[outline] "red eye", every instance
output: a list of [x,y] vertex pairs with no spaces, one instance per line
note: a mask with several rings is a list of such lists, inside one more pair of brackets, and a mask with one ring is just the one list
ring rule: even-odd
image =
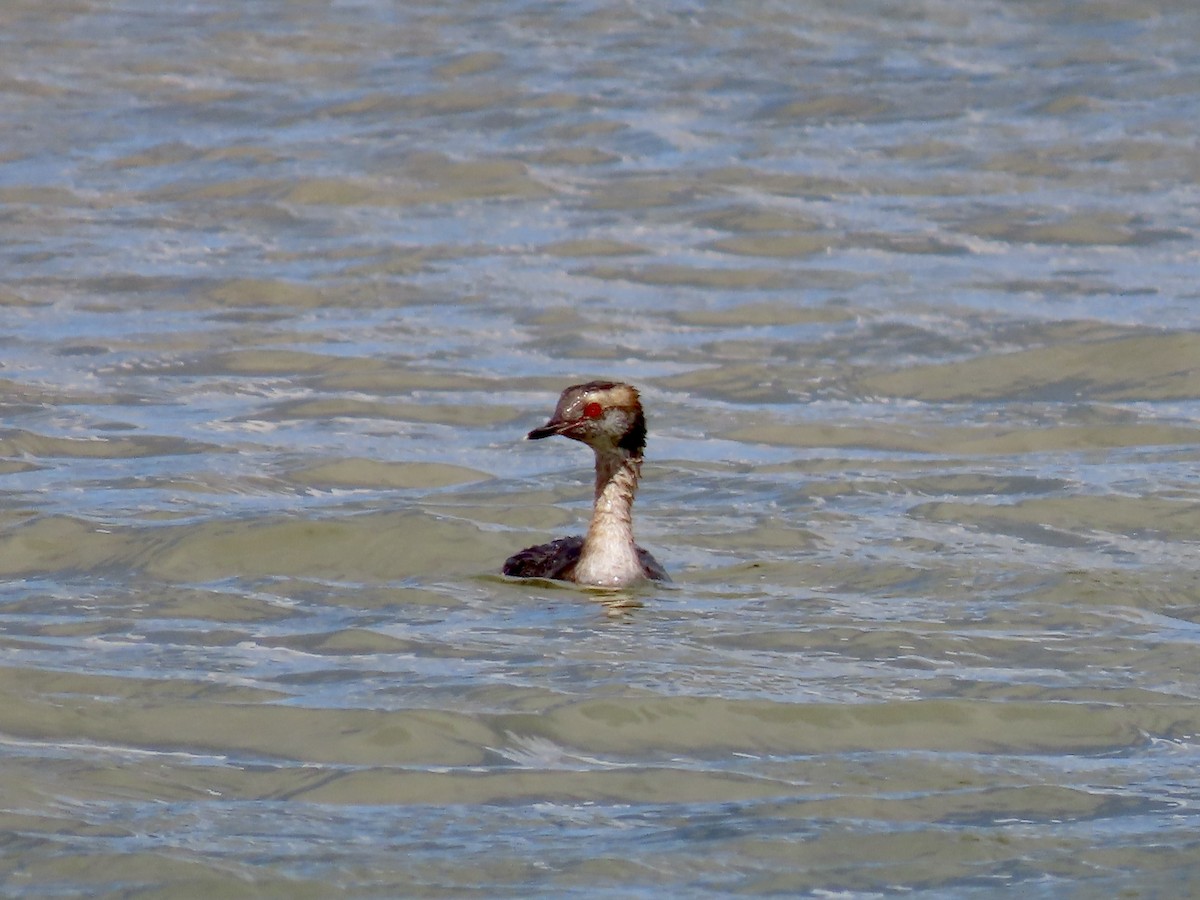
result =
[[599,418],[603,414],[603,409],[600,403],[594,401],[587,404],[584,408],[583,413],[586,418],[593,419]]

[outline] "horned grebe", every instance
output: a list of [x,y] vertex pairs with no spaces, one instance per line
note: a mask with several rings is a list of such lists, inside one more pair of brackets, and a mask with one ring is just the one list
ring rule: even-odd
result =
[[546,424],[529,432],[527,439],[536,440],[558,434],[585,443],[594,449],[596,474],[594,507],[586,535],[567,537],[523,550],[506,560],[503,569],[504,575],[564,580],[597,587],[619,587],[645,579],[669,581],[667,573],[651,554],[635,544],[630,513],[639,480],[647,429],[637,390],[628,384],[597,381],[568,387],[560,396],[555,412]]

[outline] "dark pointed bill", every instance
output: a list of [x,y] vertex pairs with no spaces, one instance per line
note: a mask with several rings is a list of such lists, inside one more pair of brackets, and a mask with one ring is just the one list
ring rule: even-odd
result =
[[530,431],[526,436],[526,440],[536,440],[559,434],[568,427],[572,423],[552,420],[543,425]]

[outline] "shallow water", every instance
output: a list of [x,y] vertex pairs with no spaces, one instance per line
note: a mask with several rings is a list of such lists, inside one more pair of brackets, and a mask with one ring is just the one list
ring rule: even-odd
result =
[[[142,3],[14,1],[0,9],[0,410],[0,871],[6,896],[647,896],[729,894],[1184,896],[1200,881],[1200,491],[1200,308],[1196,286],[1200,12],[1186,3],[647,4]],[[640,386],[652,428],[636,527],[675,582],[617,598],[496,576],[506,555],[585,522],[592,479],[586,449],[561,441],[522,443],[565,385],[600,376]]]

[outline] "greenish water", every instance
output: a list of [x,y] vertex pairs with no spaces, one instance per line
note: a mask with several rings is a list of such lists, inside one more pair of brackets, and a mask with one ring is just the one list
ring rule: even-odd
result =
[[[654,4],[98,3],[12,2],[0,16],[0,771],[0,884],[6,897],[882,895],[1187,896],[1200,879],[1200,492],[1200,322],[1195,281],[1200,12],[1183,3]],[[503,558],[528,544],[580,530],[590,502],[589,454],[567,441],[521,442],[567,384],[597,377],[624,379],[641,388],[651,432],[635,527],[674,581],[618,598],[498,577]]]

